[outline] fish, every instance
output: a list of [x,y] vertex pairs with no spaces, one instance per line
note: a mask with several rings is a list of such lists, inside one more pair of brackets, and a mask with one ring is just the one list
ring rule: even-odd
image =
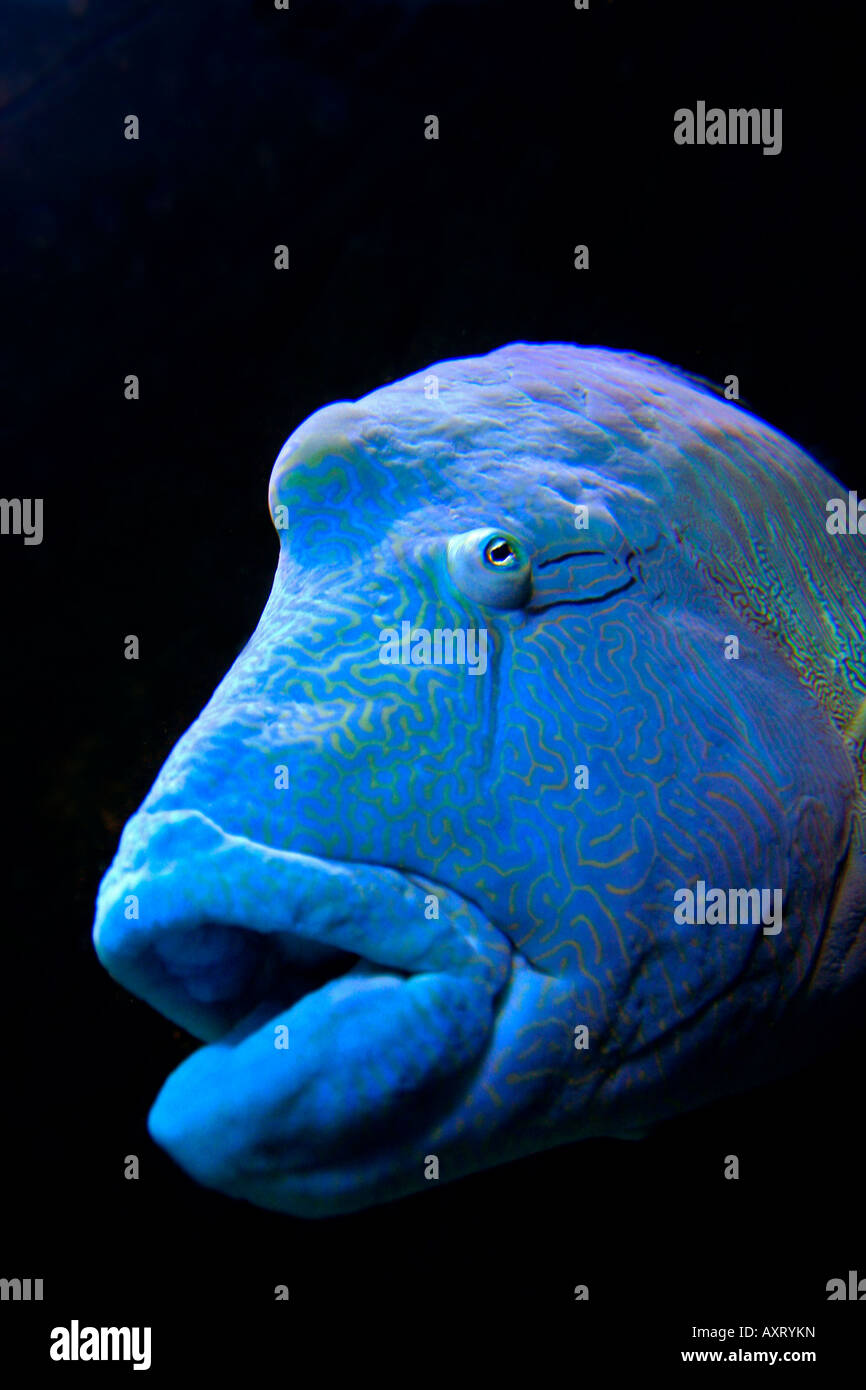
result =
[[640,353],[562,343],[512,343],[480,356],[442,361],[360,397],[323,406],[291,433],[274,462],[268,497],[280,551],[273,586],[254,632],[196,720],[178,741],[124,832],[98,892],[92,941],[113,979],[202,1043],[165,1081],[147,1118],[151,1136],[195,1182],[264,1208],[309,1219],[343,1215],[586,1137],[639,1139],[663,1121],[797,1070],[838,1039],[863,1000],[866,959],[864,537],[838,524],[840,483],[790,439],[688,372]]

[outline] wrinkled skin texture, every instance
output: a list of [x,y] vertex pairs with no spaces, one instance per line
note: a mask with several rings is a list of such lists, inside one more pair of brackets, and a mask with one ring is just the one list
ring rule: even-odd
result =
[[[843,489],[790,441],[688,377],[650,359],[595,348],[513,344],[482,358],[444,362],[356,401],[322,408],[289,437],[269,484],[281,549],[273,590],[253,636],[197,720],[177,744],[124,835],[100,890],[94,936],[100,959],[118,980],[206,1043],[167,1080],[150,1114],[150,1133],[195,1179],[228,1193],[293,1214],[326,1216],[425,1188],[425,1163],[435,1155],[443,1180],[586,1135],[639,1135],[650,1123],[798,1066],[835,1035],[863,986],[862,708],[864,697],[864,539],[827,533],[825,503]],[[701,880],[716,888],[780,888],[783,929],[771,936],[758,923],[677,925],[674,893]],[[487,629],[487,666],[383,664],[379,633],[406,620],[416,629]]]

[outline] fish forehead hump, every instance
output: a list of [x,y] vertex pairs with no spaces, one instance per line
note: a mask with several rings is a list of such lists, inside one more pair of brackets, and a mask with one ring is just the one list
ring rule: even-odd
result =
[[832,475],[782,433],[716,394],[704,381],[647,356],[597,347],[514,343],[482,357],[444,360],[350,402],[340,402],[312,415],[285,443],[270,481],[272,502],[292,469],[323,457],[341,456],[363,502],[375,495],[375,524],[405,531],[495,523],[521,530],[527,543],[567,535],[575,503],[602,498],[622,533],[636,548],[660,534],[684,548],[684,554],[743,616],[773,638],[842,733],[854,722],[866,694],[863,653],[866,636],[863,540],[857,534],[827,534],[827,503],[842,491]]

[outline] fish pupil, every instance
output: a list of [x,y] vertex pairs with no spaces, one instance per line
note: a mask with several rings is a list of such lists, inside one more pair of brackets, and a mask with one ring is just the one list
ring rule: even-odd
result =
[[510,544],[502,538],[496,538],[488,543],[485,549],[485,559],[499,567],[507,566],[516,562],[516,556]]

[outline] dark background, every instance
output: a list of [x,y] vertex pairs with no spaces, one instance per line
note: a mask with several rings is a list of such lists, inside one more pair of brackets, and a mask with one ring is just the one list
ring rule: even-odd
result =
[[[109,980],[89,943],[95,892],[128,816],[251,632],[270,587],[278,547],[265,510],[268,473],[281,442],[308,413],[449,357],[481,354],[511,340],[560,340],[646,351],[719,382],[733,371],[750,406],[824,462],[847,488],[861,486],[860,355],[860,59],[845,5],[611,0],[508,3],[293,0],[289,13],[242,0],[182,4],[8,0],[0,18],[1,496],[45,498],[44,544],[0,537],[3,719],[3,1167],[0,1275],[44,1277],[45,1303],[0,1307],[0,1360],[17,1348],[26,1366],[71,1375],[47,1360],[50,1327],[71,1321],[153,1325],[155,1379],[246,1360],[254,1375],[297,1371],[291,1350],[311,1328],[323,1327],[328,1357],[356,1312],[369,1328],[357,1365],[420,1369],[468,1322],[479,1352],[526,1342],[544,1379],[560,1354],[575,1378],[595,1353],[609,1369],[670,1372],[696,1325],[815,1324],[821,1378],[861,1334],[860,1304],[826,1303],[826,1280],[866,1266],[862,1197],[864,1033],[795,1078],[666,1125],[641,1145],[591,1140],[355,1216],[313,1224],[260,1211],[196,1187],[147,1138],[144,1119],[166,1075],[190,1050],[191,1040]],[[783,149],[675,147],[673,111],[697,103],[784,108]],[[141,1181],[123,1181],[123,1157],[140,1155]],[[741,1181],[723,1181],[725,1154],[740,1155]],[[590,245],[590,271],[572,269],[575,243]],[[273,270],[273,247],[290,245],[291,271]],[[140,635],[141,660],[123,660],[125,634]],[[141,401],[123,400],[123,378],[140,375]],[[140,116],[141,140],[123,140],[125,114]],[[440,116],[439,142],[422,138],[426,114]],[[289,1284],[290,1303],[273,1303],[274,1284]],[[573,1302],[575,1284],[589,1283],[590,1303]],[[402,1328],[414,1350],[394,1352]]]

